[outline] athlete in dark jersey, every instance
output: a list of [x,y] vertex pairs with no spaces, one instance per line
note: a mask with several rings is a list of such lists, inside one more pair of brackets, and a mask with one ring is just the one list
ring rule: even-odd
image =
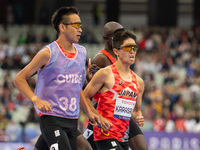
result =
[[[104,50],[100,50],[98,54],[92,59],[92,66],[89,71],[94,73],[94,70],[98,70],[99,68],[103,68],[116,62],[116,56],[113,52],[112,45],[112,38],[114,34],[115,33],[124,29],[119,23],[115,22],[108,22],[104,27],[104,32],[105,48]],[[129,147],[135,150],[148,150],[148,147],[144,136],[141,130],[132,118],[130,120],[130,125],[128,135],[129,133]],[[83,135],[89,142],[94,150],[98,149],[93,141],[93,126],[89,124]],[[94,107],[98,107],[96,103]]]

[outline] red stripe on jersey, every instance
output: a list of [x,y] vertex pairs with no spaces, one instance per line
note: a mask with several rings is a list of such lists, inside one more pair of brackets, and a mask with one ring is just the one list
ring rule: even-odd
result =
[[106,55],[112,63],[113,65],[116,61],[116,60],[110,53],[105,50],[104,51],[103,49],[98,52],[101,53],[102,53]]

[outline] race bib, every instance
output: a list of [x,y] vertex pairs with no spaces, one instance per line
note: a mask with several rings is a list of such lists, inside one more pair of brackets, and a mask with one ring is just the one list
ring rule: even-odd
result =
[[88,129],[87,128],[83,134],[83,135],[87,140],[92,134],[93,136],[93,130]]
[[54,143],[56,144],[52,144],[50,148],[50,150],[59,150],[58,145],[58,143]]
[[127,100],[125,99],[117,98],[116,101],[114,113],[114,116],[112,117],[121,119],[126,120],[130,120],[130,118],[134,109],[136,102],[136,101]]

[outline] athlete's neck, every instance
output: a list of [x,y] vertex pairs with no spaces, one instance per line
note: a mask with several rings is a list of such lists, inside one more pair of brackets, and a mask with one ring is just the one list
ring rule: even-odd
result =
[[129,74],[130,72],[130,65],[124,64],[120,61],[118,60],[115,64],[116,67],[118,71],[125,74]]
[[70,43],[66,41],[60,40],[62,39],[57,39],[56,41],[63,50],[70,53],[75,53],[75,48],[73,44],[74,43]]

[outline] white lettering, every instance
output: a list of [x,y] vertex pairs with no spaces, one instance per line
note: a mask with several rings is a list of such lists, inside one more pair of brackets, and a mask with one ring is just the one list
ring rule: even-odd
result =
[[170,139],[168,138],[162,138],[161,141],[162,144],[160,145],[161,149],[165,150],[169,150],[170,148]]
[[196,150],[198,149],[199,150],[200,148],[199,143],[200,145],[199,141],[200,140],[196,138],[192,138],[190,142],[191,147]]
[[72,73],[71,78],[71,83],[74,83],[74,75]]
[[[68,109],[68,101],[69,101],[67,97],[61,97],[59,100],[60,102],[62,102],[63,106],[62,105],[59,105],[61,109],[66,111]],[[63,107],[63,106],[65,106]]]
[[166,150],[171,150],[169,149],[176,150],[190,150],[188,149],[195,150],[200,150],[200,141],[197,137],[196,139],[195,137],[190,139],[186,137],[182,139],[178,137],[172,137],[174,138],[168,137],[150,137],[149,139],[148,146],[149,144],[149,149],[155,150],[159,149]]
[[65,83],[76,83],[74,84],[79,83],[77,84],[82,83],[82,75],[71,74],[67,75],[59,74],[56,79],[56,82],[60,84]]
[[189,148],[189,142],[188,138],[184,138],[183,141],[183,148],[184,150],[188,150]]
[[151,137],[149,141],[149,149],[157,149],[159,146],[159,139],[155,137]]
[[172,149],[177,150],[179,150],[181,147],[182,143],[181,139],[180,139],[176,137],[172,138]]
[[75,75],[75,83],[81,83],[82,77],[82,75],[80,79],[78,75]]
[[66,83],[70,83],[71,77],[71,75],[66,75]]
[[69,111],[68,110],[73,112],[74,111],[77,109],[76,102],[77,104],[77,101],[75,97],[72,97],[71,100],[67,100],[69,99],[66,97],[62,97],[58,100],[63,104],[58,106],[60,107],[60,108],[65,111]]
[[56,79],[57,82],[60,83],[64,83],[66,81],[64,80],[65,76],[63,74],[59,74]]

